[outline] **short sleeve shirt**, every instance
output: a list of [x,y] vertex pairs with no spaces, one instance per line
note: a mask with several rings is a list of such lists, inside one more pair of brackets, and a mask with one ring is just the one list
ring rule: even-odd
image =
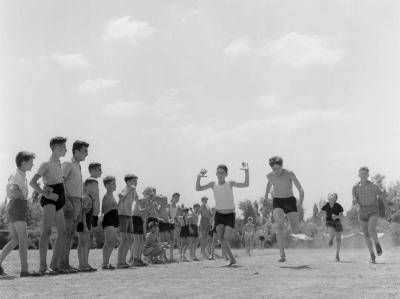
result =
[[72,158],[71,162],[64,162],[62,166],[64,181],[65,188],[67,196],[72,197],[82,198],[83,196],[83,187],[81,169],[80,164],[73,159]]
[[361,183],[357,183],[353,188],[352,192],[353,196],[357,201],[360,206],[368,206],[373,205],[377,203],[377,199],[382,193],[382,192],[378,186],[373,183],[369,181],[364,185],[361,185]]
[[28,188],[26,174],[18,169],[15,174],[10,177],[9,180],[9,185],[16,185],[23,195],[24,198],[22,199],[27,200],[28,194]]
[[335,203],[332,208],[331,205],[328,203],[324,205],[321,210],[326,212],[326,220],[329,221],[333,221],[332,216],[333,214],[338,216],[338,215],[344,211],[342,206],[340,204],[336,203]]
[[37,172],[37,174],[41,176],[44,184],[48,186],[52,185],[57,184],[63,183],[63,172],[62,170],[60,160],[56,161],[52,159],[49,160],[49,161],[42,163]]

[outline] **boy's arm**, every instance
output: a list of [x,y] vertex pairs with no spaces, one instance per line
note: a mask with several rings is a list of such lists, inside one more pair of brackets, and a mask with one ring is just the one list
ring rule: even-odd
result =
[[353,205],[359,204],[358,203],[358,198],[356,192],[356,186],[353,186],[352,191],[353,203],[352,201]]
[[266,185],[265,199],[268,199],[268,194],[269,196],[272,187],[272,183],[268,180],[267,187]]
[[232,181],[231,184],[232,187],[243,188],[249,187],[249,170],[248,163],[244,162],[242,162],[242,166],[241,171],[242,169],[245,173],[245,181],[243,183],[239,183]]
[[196,191],[204,191],[213,187],[213,182],[209,182],[208,184],[202,186],[200,182],[201,180],[201,178],[206,177],[207,171],[208,170],[202,169],[198,175],[197,177],[196,184]]
[[7,197],[10,199],[25,199],[24,196],[20,190],[18,184],[14,183],[9,183],[7,186]]
[[64,180],[67,180],[70,174],[71,170],[70,163],[66,162],[65,161],[62,165],[62,169],[63,175]]
[[40,179],[41,175],[39,174],[35,174],[31,180],[29,184],[35,191],[42,195],[45,195],[47,199],[54,200],[54,201],[58,200],[58,195],[54,193],[52,193],[52,188],[48,187],[45,186],[43,189],[38,185],[37,181]]
[[298,190],[299,194],[299,201],[300,205],[302,205],[304,200],[304,191],[300,183],[297,178],[293,172],[290,172],[290,176],[294,184]]

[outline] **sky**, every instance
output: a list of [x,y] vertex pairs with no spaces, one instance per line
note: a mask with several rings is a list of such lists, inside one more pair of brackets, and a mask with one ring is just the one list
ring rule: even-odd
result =
[[123,175],[134,172],[139,178],[139,192],[147,186],[155,186],[159,192],[170,197],[173,192],[181,192],[181,202],[187,205],[197,202],[204,194],[212,198],[212,192],[195,192],[196,176],[201,168],[209,169],[209,177],[203,181],[214,180],[216,164],[225,163],[229,168],[229,179],[239,181],[245,179],[240,167],[243,160],[250,165],[250,188],[235,190],[236,203],[244,199],[256,200],[264,196],[269,157],[276,155],[284,157],[284,167],[294,171],[304,188],[306,216],[311,214],[313,204],[331,192],[339,193],[339,202],[348,210],[351,206],[351,189],[357,180],[358,167],[367,165],[373,173],[386,174],[388,183],[399,179],[400,153],[400,81],[400,25],[399,21],[400,1],[345,0],[263,1],[167,1],[51,1],[1,1],[0,8],[0,177],[0,200],[5,199],[5,185],[10,174],[15,171],[15,154],[22,149],[36,153],[35,165],[28,178],[32,177],[42,162],[50,157],[49,140],[56,135],[68,137],[66,160],[70,159],[72,142],[78,139],[90,143],[88,159],[82,163],[84,177],[88,177],[87,166],[90,161],[102,162],[104,175],[117,176],[117,190],[123,189]]

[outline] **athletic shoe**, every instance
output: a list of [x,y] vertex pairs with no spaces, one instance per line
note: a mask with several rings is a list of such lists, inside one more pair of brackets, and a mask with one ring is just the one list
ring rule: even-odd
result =
[[215,260],[215,257],[213,256],[211,256],[207,259],[210,260]]
[[5,275],[4,270],[1,266],[0,264],[0,275],[4,275],[4,273]]
[[91,272],[96,272],[97,270],[97,268],[95,268],[89,265],[88,268],[89,268]]
[[328,244],[330,247],[333,246],[333,239],[330,239],[328,243]]
[[54,269],[40,269],[38,273],[42,276],[46,275],[55,276],[53,275],[58,275],[58,272],[53,270]]
[[103,265],[102,268],[104,270],[115,270],[116,268],[110,264],[106,265]]
[[371,256],[371,261],[370,262],[374,264],[376,263],[376,257],[374,253],[372,253]]
[[281,256],[279,260],[277,261],[280,262],[286,262],[286,257],[285,256]]
[[380,244],[378,243],[377,242],[376,247],[377,255],[380,256],[382,255],[382,248]]

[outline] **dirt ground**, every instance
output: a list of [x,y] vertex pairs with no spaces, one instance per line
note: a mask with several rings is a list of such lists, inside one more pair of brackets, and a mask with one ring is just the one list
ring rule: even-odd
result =
[[[368,255],[367,250],[343,251],[342,256],[343,262],[334,262],[334,252],[330,250],[287,250],[287,263],[277,263],[277,249],[267,249],[263,251],[255,250],[252,257],[244,256],[244,250],[236,250],[235,253],[238,257],[238,266],[227,268],[225,260],[206,261],[160,265],[153,265],[143,268],[87,273],[34,278],[17,278],[10,280],[0,280],[0,298],[111,298],[257,298],[400,298],[400,252],[393,249],[385,252],[383,256],[378,258],[378,263],[374,265],[368,263]],[[14,251],[2,265],[9,274],[17,275],[19,270],[18,252]],[[91,261],[94,266],[100,267],[101,259],[101,250],[91,251]],[[37,269],[38,251],[30,251],[31,269]],[[73,265],[76,265],[76,252],[72,251]],[[112,262],[115,262],[117,252],[113,252]]]

